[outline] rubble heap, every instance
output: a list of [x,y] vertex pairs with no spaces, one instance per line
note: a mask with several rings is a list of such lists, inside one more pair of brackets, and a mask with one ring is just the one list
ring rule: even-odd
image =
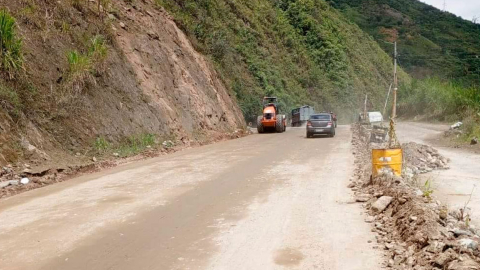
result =
[[413,173],[417,174],[429,172],[436,169],[449,169],[448,164],[449,160],[441,155],[438,151],[430,146],[416,143],[412,142],[402,144],[403,151],[405,164]]
[[[408,177],[401,177],[385,174],[375,178],[370,178],[371,172],[370,156],[371,146],[368,139],[360,134],[359,127],[355,126],[353,130],[354,135],[352,141],[354,149],[356,173],[349,186],[355,193],[356,202],[362,202],[369,216],[365,221],[372,224],[372,231],[377,233],[376,240],[376,247],[384,250],[386,258],[384,266],[388,269],[404,269],[425,270],[434,269],[461,270],[480,269],[480,251],[478,247],[480,239],[477,229],[470,222],[467,208],[450,211],[447,207],[436,201],[427,190],[421,192]],[[430,147],[416,144],[406,144],[404,150],[407,166],[422,168],[421,172],[425,166],[429,168],[446,168],[438,165],[440,159],[440,164],[446,164],[436,150]]]

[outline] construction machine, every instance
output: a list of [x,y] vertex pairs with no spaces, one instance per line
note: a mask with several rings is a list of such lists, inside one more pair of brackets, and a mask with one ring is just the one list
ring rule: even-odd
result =
[[278,103],[276,97],[264,97],[263,102],[263,114],[257,117],[257,127],[258,133],[263,133],[266,131],[274,131],[280,133],[286,131],[286,119],[285,115],[280,114]]

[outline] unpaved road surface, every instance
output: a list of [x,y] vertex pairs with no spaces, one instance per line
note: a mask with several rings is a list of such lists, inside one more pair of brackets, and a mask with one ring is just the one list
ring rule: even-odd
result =
[[435,139],[442,135],[449,127],[445,125],[407,122],[400,122],[397,127],[397,135],[401,143],[405,143],[411,141],[430,145],[438,149],[439,153],[450,159],[450,170],[444,170],[434,171],[422,176],[422,180],[431,179],[433,184],[434,194],[437,197],[451,209],[457,209],[464,206],[470,199],[468,205],[471,209],[471,217],[473,222],[478,226],[480,225],[480,155],[469,151],[435,145]]
[[381,269],[382,254],[367,243],[375,237],[368,224],[364,223],[363,209],[357,204],[352,204],[351,194],[347,188],[353,167],[349,126],[339,126],[336,137],[306,139],[304,129],[290,129],[284,134],[256,134],[244,138],[184,151],[170,155],[130,164],[21,194],[0,201],[0,266],[1,270],[22,269],[116,269],[217,269],[222,270],[309,269],[348,270]]

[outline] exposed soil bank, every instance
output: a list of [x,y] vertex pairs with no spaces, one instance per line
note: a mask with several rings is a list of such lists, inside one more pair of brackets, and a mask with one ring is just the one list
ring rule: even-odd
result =
[[[198,53],[169,15],[151,1],[112,1],[107,13],[99,15],[96,4],[91,1],[46,1],[42,0],[22,1],[0,0],[0,6],[5,7],[17,20],[19,34],[23,39],[23,49],[25,53],[25,73],[15,80],[0,80],[0,88],[12,95],[17,95],[24,103],[16,109],[7,99],[0,107],[0,166],[12,164],[15,169],[22,171],[26,161],[33,169],[40,167],[60,168],[69,165],[82,166],[90,160],[99,147],[116,146],[131,143],[133,137],[151,134],[161,143],[165,140],[172,140],[181,145],[209,142],[245,126],[242,114],[231,94],[225,87],[207,59]],[[100,35],[105,41],[105,57],[100,60],[89,56],[93,40]],[[74,52],[88,58],[89,67],[75,72],[66,56]]]

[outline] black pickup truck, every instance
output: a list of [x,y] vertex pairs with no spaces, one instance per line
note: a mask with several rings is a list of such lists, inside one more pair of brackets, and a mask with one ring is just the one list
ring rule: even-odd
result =
[[328,113],[318,113],[320,114],[315,114],[310,116],[309,120],[307,122],[306,130],[306,134],[307,138],[311,138],[312,137],[316,134],[326,134],[330,136],[330,137],[334,137],[335,135],[335,125],[332,114]]

